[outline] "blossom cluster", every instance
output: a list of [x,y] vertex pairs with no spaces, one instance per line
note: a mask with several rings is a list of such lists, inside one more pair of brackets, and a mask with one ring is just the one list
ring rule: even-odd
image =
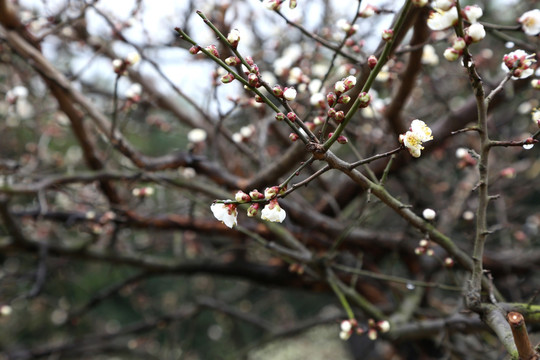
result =
[[536,62],[534,58],[536,54],[529,54],[523,50],[519,49],[512,52],[503,56],[503,62],[501,66],[503,70],[507,72],[511,72],[513,79],[522,79],[528,77],[534,73],[534,69],[533,67]]
[[376,322],[375,320],[371,319],[368,320],[368,326],[367,330],[359,326],[359,325],[356,319],[348,319],[342,321],[340,325],[341,330],[339,335],[342,340],[348,340],[353,333],[360,335],[366,332],[370,340],[376,340],[378,337],[378,333],[387,333],[390,329],[390,323],[386,320]]
[[235,199],[232,203],[229,199],[225,202],[214,202],[210,208],[215,218],[223,223],[230,228],[237,225],[237,220],[238,212],[237,210],[238,204],[251,203],[247,211],[247,217],[255,217],[259,211],[261,202],[267,202],[261,212],[261,219],[272,222],[283,222],[286,217],[286,211],[280,207],[276,197],[286,189],[275,186],[265,189],[264,194],[257,190],[253,190],[248,194],[242,191],[238,191],[235,195]]
[[418,119],[413,120],[409,129],[405,134],[400,134],[399,139],[400,143],[404,145],[408,150],[412,156],[417,158],[421,156],[421,152],[424,148],[422,145],[422,143],[429,141],[433,139],[432,130],[422,121]]

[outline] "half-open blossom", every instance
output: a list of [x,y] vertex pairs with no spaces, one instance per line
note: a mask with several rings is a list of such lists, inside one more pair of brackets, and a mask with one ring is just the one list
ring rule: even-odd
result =
[[535,36],[540,33],[540,9],[535,9],[526,12],[519,17],[518,22],[522,24],[522,28],[525,33],[530,36]]
[[283,222],[283,221],[286,217],[286,212],[279,205],[277,201],[277,199],[273,199],[263,209],[261,213],[261,218],[268,221],[273,222]]
[[457,23],[458,17],[457,8],[452,6],[448,11],[444,11],[440,10],[431,12],[429,17],[427,21],[427,24],[429,28],[435,31],[448,29]]
[[284,0],[264,0],[263,3],[263,4],[267,9],[272,10],[279,10],[283,1]]
[[479,23],[473,23],[466,29],[466,33],[470,39],[474,42],[478,42],[485,38],[486,34],[486,32],[483,25]]
[[233,48],[237,48],[238,44],[240,40],[240,33],[238,29],[234,29],[232,30],[231,30],[227,37],[227,40],[229,43]]
[[413,157],[419,157],[423,148],[422,143],[429,141],[433,139],[431,129],[421,120],[416,119],[412,121],[410,129],[404,134],[400,134],[399,140],[408,150]]
[[526,78],[533,74],[535,70],[531,67],[535,64],[534,54],[528,54],[523,50],[519,49],[503,56],[503,62],[501,66],[503,70],[507,72],[512,71],[513,79],[521,79]]
[[232,204],[214,203],[211,206],[211,210],[216,219],[222,222],[227,226],[231,228],[237,224],[237,214],[236,205]]
[[460,54],[460,52],[452,47],[449,47],[444,51],[443,55],[447,61],[455,61],[459,58]]
[[483,15],[483,10],[477,5],[472,5],[470,6],[465,6],[463,10],[463,14],[467,21],[468,20],[472,25],[472,23],[476,23],[479,18]]

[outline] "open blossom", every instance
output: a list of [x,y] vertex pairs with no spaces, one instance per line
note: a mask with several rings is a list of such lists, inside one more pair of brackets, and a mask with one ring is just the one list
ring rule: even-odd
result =
[[268,221],[273,222],[283,222],[283,221],[286,217],[286,212],[279,205],[276,199],[270,201],[270,203],[266,205],[263,209],[261,213],[261,218]]
[[431,129],[421,120],[416,119],[412,121],[410,129],[404,134],[400,134],[399,140],[409,151],[413,157],[419,157],[423,148],[422,143],[429,141],[433,139]]
[[434,31],[447,29],[453,26],[457,22],[458,18],[457,8],[453,6],[450,10],[446,11],[440,10],[431,12],[431,13],[427,21],[428,27]]
[[231,228],[237,224],[237,214],[236,205],[232,204],[214,203],[211,206],[211,210],[216,219],[222,222],[227,226]]
[[523,50],[519,49],[503,56],[503,62],[501,66],[503,70],[507,72],[512,71],[513,79],[521,79],[526,78],[533,74],[535,70],[531,67],[535,64],[534,54],[528,54]]
[[525,12],[517,21],[522,24],[522,28],[525,33],[530,36],[535,36],[540,33],[540,9],[535,9]]

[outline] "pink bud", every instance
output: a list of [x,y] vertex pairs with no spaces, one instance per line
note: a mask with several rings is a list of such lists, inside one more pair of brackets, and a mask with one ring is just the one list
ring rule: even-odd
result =
[[199,47],[201,46],[192,46],[189,50],[189,52],[193,55],[195,55],[199,53],[201,48]]
[[343,95],[339,97],[338,102],[338,103],[343,104],[347,104],[350,100],[351,99],[349,95]]
[[297,116],[294,112],[290,112],[287,114],[287,118],[292,122],[296,122],[295,121],[297,117]]
[[394,33],[392,29],[384,29],[382,33],[382,39],[387,42],[391,41],[393,37]]
[[250,73],[248,76],[248,84],[253,87],[256,87],[259,81],[257,75],[253,73]]
[[249,195],[253,200],[260,200],[265,198],[265,195],[257,190],[255,189],[250,192]]
[[335,109],[331,107],[328,111],[327,113],[328,117],[333,118],[334,118],[336,114],[336,110]]
[[221,78],[221,82],[226,84],[232,82],[235,78],[233,74],[232,73],[228,73]]
[[225,63],[230,66],[235,66],[241,63],[239,58],[235,56],[232,56],[225,59]]
[[219,58],[220,56],[218,51],[215,45],[210,45],[206,47],[206,50],[216,57]]
[[370,69],[372,69],[377,65],[378,61],[377,57],[373,56],[375,55],[370,55],[368,58],[367,62]]
[[247,215],[248,217],[252,217],[256,216],[260,207],[260,204],[258,203],[255,203],[251,204],[247,211]]
[[345,117],[345,115],[343,111],[341,110],[339,111],[337,111],[335,115],[335,118],[334,118],[337,123],[341,123]]
[[337,97],[333,92],[331,92],[327,94],[327,101],[329,106],[332,107],[335,105]]
[[345,144],[349,142],[348,141],[347,137],[346,137],[342,135],[340,135],[339,137],[338,135],[337,142],[341,144]]
[[235,200],[240,203],[243,203],[251,201],[251,199],[249,195],[242,191],[238,191],[235,195]]
[[290,133],[289,135],[289,139],[293,142],[297,141],[299,139],[299,135],[295,133]]
[[275,115],[275,119],[278,121],[280,121],[284,120],[285,116],[283,113],[280,112]]
[[272,88],[273,94],[277,97],[283,97],[283,90],[280,85],[276,85]]

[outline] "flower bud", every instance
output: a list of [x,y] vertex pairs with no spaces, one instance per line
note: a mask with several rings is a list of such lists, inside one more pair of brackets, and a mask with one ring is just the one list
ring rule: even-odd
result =
[[363,92],[359,94],[358,98],[360,101],[359,107],[361,108],[365,108],[368,107],[371,101],[371,96],[370,94],[366,92]]
[[228,35],[227,37],[227,41],[228,41],[232,48],[236,49],[238,45],[240,38],[240,33],[237,29],[233,29]]
[[373,55],[370,55],[367,60],[368,65],[370,69],[372,69],[377,65],[378,61],[377,57]]
[[225,59],[225,63],[230,66],[235,66],[241,63],[239,58],[235,56],[232,56]]
[[213,55],[218,58],[220,57],[219,54],[219,53],[215,45],[210,45],[205,48],[205,49]]
[[256,216],[260,207],[260,204],[258,203],[252,203],[249,207],[247,211],[247,215],[248,217],[252,217]]
[[254,98],[257,104],[258,103],[264,103],[264,101],[263,99],[260,95],[256,94]]
[[273,198],[278,194],[279,188],[278,186],[272,186],[274,187],[269,187],[265,189],[264,195],[265,199],[267,199],[268,200]]
[[293,142],[297,141],[299,139],[299,135],[295,133],[290,133],[289,135],[289,139]]
[[337,81],[335,84],[334,89],[336,93],[336,94],[340,94],[346,91],[346,89],[344,81]]
[[350,99],[351,99],[349,95],[343,95],[339,97],[338,102],[338,103],[342,104],[346,104],[349,103]]
[[532,87],[537,90],[540,90],[540,79],[533,79],[531,82]]
[[390,324],[387,320],[383,320],[376,323],[377,327],[380,331],[381,333],[385,333],[389,331],[390,329]]
[[383,41],[388,42],[392,40],[394,33],[392,29],[384,29],[382,33],[382,37]]
[[289,3],[289,8],[292,9],[296,8],[297,4],[297,0],[290,0]]
[[350,90],[351,89],[356,85],[356,77],[352,75],[351,75],[347,77],[343,80],[345,87],[346,91]]
[[283,92],[284,94],[282,87],[279,85],[275,85],[272,89],[273,94],[277,97],[283,97]]
[[297,116],[294,112],[290,112],[287,114],[287,118],[292,122],[296,122],[295,121],[297,117]]
[[249,73],[248,78],[248,84],[253,87],[257,87],[258,82],[259,83],[257,75],[253,73]]
[[201,46],[191,46],[189,50],[190,54],[195,55],[199,53],[201,48],[199,47]]
[[342,135],[340,135],[339,137],[338,135],[337,142],[341,144],[345,144],[349,142],[348,141],[347,137],[346,137]]
[[310,98],[310,104],[313,106],[321,108],[324,108],[326,105],[324,101],[324,94],[320,93],[314,93]]
[[250,191],[249,195],[252,200],[260,200],[265,198],[265,195],[260,192],[257,189]]
[[333,108],[330,108],[327,113],[328,117],[333,118],[335,118],[336,112],[337,111]]
[[479,23],[474,23],[466,29],[466,33],[470,38],[472,42],[478,42],[482,40],[486,36],[486,32],[483,25]]
[[450,257],[446,257],[444,260],[444,264],[446,268],[447,267],[450,268],[454,266],[455,264],[454,260]]
[[317,125],[322,125],[324,122],[324,118],[320,116],[316,116],[313,121],[314,125],[319,126]]
[[221,78],[221,82],[225,84],[228,83],[232,82],[235,78],[233,74],[232,73],[228,73]]
[[285,119],[285,114],[284,114],[280,112],[275,115],[275,119],[278,121],[281,121]]
[[339,111],[337,111],[334,118],[337,123],[341,123],[345,117],[345,115],[343,111],[341,110]]
[[331,93],[328,93],[326,99],[327,97],[327,102],[330,107],[333,107],[335,105],[337,97],[333,92],[329,92]]
[[443,55],[445,58],[447,60],[453,62],[451,61],[456,61],[459,57],[460,56],[459,51],[452,47],[448,47],[444,52]]
[[249,195],[242,191],[238,191],[235,195],[235,200],[240,203],[245,203],[251,201],[251,199]]
[[463,50],[466,46],[466,42],[465,41],[462,37],[458,37],[453,41],[452,48],[453,48],[458,51],[459,51]]

